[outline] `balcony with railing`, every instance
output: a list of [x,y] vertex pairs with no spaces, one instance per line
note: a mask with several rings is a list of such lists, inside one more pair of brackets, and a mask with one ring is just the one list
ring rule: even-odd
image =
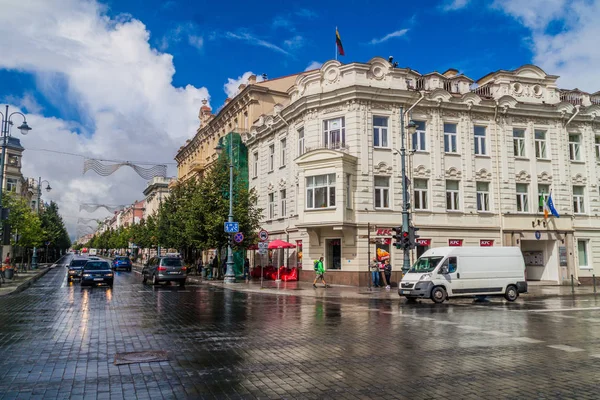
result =
[[582,105],[583,103],[583,97],[582,93],[578,92],[571,92],[563,91],[561,92],[560,93],[560,101],[562,102],[566,102],[570,103],[574,105]]
[[306,147],[304,153],[305,153],[316,150],[324,150],[324,149],[340,151],[349,154],[349,146],[346,144],[342,142],[332,142],[330,143],[322,143],[318,145],[309,147]]
[[600,105],[600,95],[594,95],[590,96],[590,101],[592,105]]
[[481,97],[488,98],[493,98],[491,87],[492,86],[486,85],[482,85],[472,90],[474,93]]

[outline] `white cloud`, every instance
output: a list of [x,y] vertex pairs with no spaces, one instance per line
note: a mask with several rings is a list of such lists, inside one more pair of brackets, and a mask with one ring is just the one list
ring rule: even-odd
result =
[[6,103],[14,104],[18,107],[24,110],[24,112],[33,113],[39,113],[44,109],[37,101],[32,93],[28,92],[21,97],[18,97],[10,95],[5,97],[2,101]]
[[[231,78],[228,78],[228,82],[224,84],[224,90],[228,98],[234,98],[238,93],[240,84],[247,84],[248,78],[255,73],[248,71],[243,74],[235,79]],[[257,76],[257,82],[262,82],[263,80],[262,76]]]
[[[147,183],[129,168],[123,168],[107,178],[89,172],[83,176],[83,158],[38,151],[32,149],[49,149],[77,153],[97,158],[157,162],[171,162],[176,151],[195,131],[198,125],[197,115],[202,99],[210,98],[206,88],[172,86],[174,71],[172,56],[152,49],[149,43],[149,33],[141,21],[125,18],[111,19],[103,13],[103,6],[90,0],[5,0],[3,8],[11,12],[0,13],[0,37],[11,37],[11,50],[0,57],[0,68],[35,74],[39,92],[48,99],[73,105],[85,123],[81,128],[77,122],[40,115],[41,110],[28,110],[27,120],[33,129],[26,137],[17,134],[26,148],[23,159],[23,171],[26,176],[41,176],[50,182],[54,191],[42,194],[45,201],[54,200],[58,203],[71,234],[75,234],[80,203],[130,204],[135,200],[143,198],[142,190]],[[173,165],[169,167],[169,175],[177,173]],[[28,107],[24,102],[16,102],[15,106]],[[107,213],[99,210],[93,217]],[[75,133],[75,128],[82,130],[82,134]]]
[[531,31],[531,37],[527,39],[531,44],[533,55],[533,63],[539,66],[549,74],[560,75],[559,86],[566,88],[572,88],[577,87],[584,91],[593,92],[600,90],[600,76],[597,67],[600,63],[600,48],[597,44],[600,33],[600,0],[576,0],[572,1],[560,0],[531,0],[525,3],[518,0],[496,1],[495,6],[515,18]]
[[158,45],[159,50],[166,51],[172,46],[178,44],[186,37],[189,45],[198,49],[202,49],[204,42],[204,38],[196,33],[196,26],[191,23],[186,23],[184,24],[180,24],[170,30],[159,40]]
[[227,32],[225,35],[226,38],[231,39],[244,41],[252,45],[263,47],[267,48],[286,55],[290,55],[287,51],[278,46],[274,44],[264,40],[256,37],[246,32],[235,33],[231,32]]
[[317,61],[312,61],[305,69],[305,71],[311,71],[309,70],[319,69],[322,65],[322,63]]
[[445,11],[454,11],[459,10],[468,6],[471,1],[472,0],[451,0],[446,3],[446,4],[442,5],[442,9]]
[[408,31],[408,29],[402,29],[390,33],[380,38],[375,38],[370,41],[369,44],[374,45],[382,43],[387,41],[392,38],[395,38],[404,36]]
[[298,35],[295,36],[285,41],[284,40],[284,45],[288,48],[294,50],[292,49],[297,49],[303,46],[305,42],[305,40],[302,36]]
[[283,29],[287,29],[291,31],[295,31],[295,27],[291,20],[287,17],[283,16],[277,16],[273,19],[272,26],[275,29],[281,28]]
[[202,36],[190,35],[188,37],[188,41],[190,45],[200,50],[203,46],[204,44],[204,40]]

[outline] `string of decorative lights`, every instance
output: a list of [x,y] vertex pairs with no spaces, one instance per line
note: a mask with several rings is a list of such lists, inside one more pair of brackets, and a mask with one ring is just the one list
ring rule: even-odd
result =
[[112,174],[122,167],[125,166],[131,167],[138,175],[144,179],[149,180],[155,177],[161,177],[165,178],[167,174],[167,166],[163,164],[153,165],[149,168],[143,167],[141,165],[132,163],[127,161],[123,162],[119,162],[112,164],[103,164],[99,159],[85,159],[83,171],[84,175],[87,171],[91,170],[102,176],[108,176]]
[[102,204],[86,203],[82,203],[81,205],[80,203],[79,211],[86,211],[90,213],[94,212],[100,208],[105,208],[107,211],[112,213],[119,210],[124,208],[126,206],[122,205],[110,205]]

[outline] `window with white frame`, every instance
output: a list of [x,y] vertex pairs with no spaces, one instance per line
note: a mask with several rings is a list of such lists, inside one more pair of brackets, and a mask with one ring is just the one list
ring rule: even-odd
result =
[[550,191],[550,186],[546,184],[538,184],[538,212],[543,212],[544,208],[544,204],[546,204],[547,203]]
[[335,174],[329,174],[325,175],[306,177],[306,209],[332,208],[336,206],[336,198],[335,187],[336,179]]
[[476,182],[477,210],[483,212],[490,211],[489,198],[489,182]]
[[286,189],[282,189],[284,190],[280,190],[280,213],[281,217],[283,217],[287,216],[287,202]]
[[275,145],[273,144],[272,143],[269,147],[269,172],[272,172],[274,169],[274,163]]
[[345,119],[346,118],[342,117],[329,120],[325,120],[323,124],[324,127],[323,142],[324,147],[331,149],[341,149],[345,147]]
[[515,157],[526,157],[525,138],[525,129],[519,129],[515,128],[513,131],[513,149]]
[[459,181],[453,180],[446,180],[446,206],[447,210],[452,211],[456,211],[460,209],[459,204]]
[[600,136],[595,136],[595,157],[597,162],[600,162]]
[[286,165],[287,156],[286,151],[287,153],[287,140],[288,139],[284,138],[280,140],[280,166],[282,166],[282,167]]
[[570,134],[569,137],[569,156],[571,161],[580,161],[581,159],[581,136],[578,134]]
[[7,191],[16,192],[17,190],[17,179],[11,178],[6,178],[6,187]]
[[351,187],[352,181],[351,183],[352,175],[350,174],[346,174],[346,206],[348,209],[352,209],[352,185]]
[[516,186],[516,194],[517,212],[528,212],[528,184],[517,183]]
[[298,156],[300,156],[304,154],[305,150],[305,138],[304,129],[303,127],[299,129],[298,130]]
[[428,181],[425,179],[414,179],[414,206],[415,210],[428,210]]
[[412,139],[412,146],[414,151],[426,151],[426,125],[425,121],[414,121],[416,125],[416,130],[414,134],[413,132]]
[[475,142],[474,145],[475,155],[486,155],[486,126],[474,126],[474,138]]
[[457,124],[451,123],[444,123],[444,151],[447,153],[458,153],[457,142]]
[[253,177],[258,177],[259,165],[259,157],[258,152],[254,152],[253,155]]
[[584,186],[573,186],[573,210],[575,214],[580,214],[585,213],[584,198]]
[[390,190],[389,192],[390,179],[389,177],[379,176],[375,176],[374,179],[375,208],[390,208],[390,203],[389,198]]
[[578,259],[579,267],[583,269],[591,268],[590,267],[588,257],[588,241],[586,240],[577,240],[578,254]]
[[535,148],[536,158],[539,159],[547,159],[546,140],[546,131],[542,130],[535,130],[534,134],[535,136]]
[[389,117],[373,116],[373,143],[374,147],[380,147],[387,148],[389,147],[388,136],[388,123]]
[[274,219],[275,215],[275,202],[274,193],[269,193],[268,196],[268,219]]

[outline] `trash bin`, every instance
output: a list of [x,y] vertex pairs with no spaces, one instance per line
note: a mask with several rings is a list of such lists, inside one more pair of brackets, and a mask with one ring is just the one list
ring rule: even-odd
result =
[[8,268],[4,270],[5,278],[6,279],[13,279],[14,275],[14,269],[12,268]]

